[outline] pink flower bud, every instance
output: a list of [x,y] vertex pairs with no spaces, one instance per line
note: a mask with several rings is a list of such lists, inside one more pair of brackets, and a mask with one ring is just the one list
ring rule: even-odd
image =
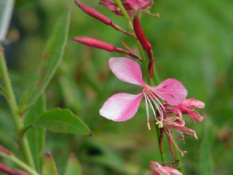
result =
[[140,23],[139,19],[137,15],[134,16],[133,24],[135,33],[137,37],[143,48],[143,49],[147,51],[148,50],[151,48],[151,45],[147,39],[144,33]]
[[111,25],[112,22],[109,18],[105,17],[105,16],[94,9],[84,4],[79,2],[79,1],[76,0],[75,2],[84,12],[97,19],[98,20],[99,20],[108,25]]
[[101,49],[106,50],[110,52],[114,52],[115,50],[115,46],[112,45],[96,39],[87,37],[74,37],[72,38],[73,40],[78,42],[89,46],[94,47]]

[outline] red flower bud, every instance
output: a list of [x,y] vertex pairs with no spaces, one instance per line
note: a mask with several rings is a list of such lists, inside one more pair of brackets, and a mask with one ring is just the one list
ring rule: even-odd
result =
[[98,20],[99,20],[108,25],[111,25],[112,22],[109,18],[105,17],[105,16],[94,9],[84,4],[79,2],[76,0],[75,2],[84,12],[97,19]]
[[112,45],[96,39],[87,37],[74,37],[72,38],[73,40],[78,42],[89,46],[94,47],[101,49],[106,50],[110,52],[114,52],[115,50],[115,46]]
[[143,48],[143,49],[147,51],[148,50],[151,48],[151,45],[147,39],[144,33],[140,23],[139,19],[137,15],[134,16],[133,24],[135,33],[137,37]]
[[73,37],[72,40],[76,41],[82,44],[86,44],[85,45],[101,49],[106,50],[110,52],[116,52],[126,54],[139,60],[142,61],[140,57],[138,56],[133,52],[127,51],[120,48],[116,48],[115,46],[108,43],[106,43],[102,41],[97,40],[97,39],[86,37]]

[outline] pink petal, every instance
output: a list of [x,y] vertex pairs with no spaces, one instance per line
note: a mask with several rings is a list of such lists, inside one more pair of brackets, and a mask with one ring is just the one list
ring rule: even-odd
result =
[[101,115],[106,118],[115,121],[124,121],[128,120],[133,117],[136,113],[139,107],[140,102],[143,97],[143,94],[133,95],[125,93],[119,93],[110,97],[104,104],[100,110],[100,115]]
[[170,175],[181,175],[183,174],[179,171],[173,168],[169,167],[164,167],[164,169],[168,172],[169,172]]
[[156,95],[157,95],[168,103],[169,105],[174,106],[181,104],[183,102],[187,95],[187,91],[183,85],[178,81],[174,79],[168,79],[164,81],[160,84],[160,85],[154,88]]
[[202,122],[202,120],[206,117],[201,116],[200,114],[195,111],[191,110],[187,111],[182,113],[189,115],[191,118],[200,122]]
[[126,4],[127,2],[131,8],[137,11],[143,9],[145,9],[150,8],[153,3],[153,1],[151,0],[152,1],[144,0],[125,0]]
[[175,169],[170,167],[164,167],[157,162],[154,161],[150,161],[149,168],[153,173],[155,175],[182,175],[182,173]]
[[144,88],[145,84],[144,81],[142,79],[142,74],[141,69],[138,63],[128,58],[122,57],[112,57],[111,59],[110,57],[109,64],[110,68],[116,77],[122,81],[123,81],[134,84],[143,86]]
[[186,99],[182,102],[183,103],[179,105],[182,105],[188,108],[204,108],[205,106],[205,104],[204,103],[193,98],[189,98],[191,99]]

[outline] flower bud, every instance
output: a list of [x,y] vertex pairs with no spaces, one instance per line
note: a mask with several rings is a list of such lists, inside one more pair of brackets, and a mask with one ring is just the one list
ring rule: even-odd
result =
[[147,39],[144,33],[140,23],[139,19],[137,15],[134,16],[133,24],[134,30],[136,35],[144,50],[146,50],[146,51],[150,49],[151,47],[151,45]]
[[109,18],[105,17],[105,16],[94,9],[84,4],[79,2],[79,1],[76,0],[75,2],[80,8],[81,9],[86,13],[91,16],[104,23],[108,25],[111,25],[112,22]]
[[87,37],[74,37],[72,38],[73,40],[86,45],[97,48],[109,51],[110,52],[114,52],[115,50],[115,46],[112,45],[96,39]]

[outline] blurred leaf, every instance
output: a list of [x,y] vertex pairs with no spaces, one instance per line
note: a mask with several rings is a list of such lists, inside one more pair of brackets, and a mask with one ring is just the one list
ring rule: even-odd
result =
[[212,123],[207,119],[205,120],[204,121],[204,134],[200,150],[200,166],[201,174],[204,175],[213,175],[213,165],[212,158],[211,149],[213,142],[214,138],[213,127]]
[[93,135],[87,125],[71,112],[70,110],[66,109],[65,109],[56,108],[49,111],[43,113],[41,116],[33,125],[46,128],[54,132],[65,133],[75,133],[87,135]]
[[42,174],[43,175],[56,175],[58,174],[57,171],[56,165],[52,156],[50,153],[47,153],[44,163]]
[[115,151],[106,146],[101,142],[99,142],[96,140],[91,140],[91,142],[90,143],[100,151],[101,151],[101,154],[91,156],[91,160],[99,163],[115,170],[116,171],[127,174],[134,174],[136,173],[135,171],[137,170],[133,169],[132,169],[126,165],[122,158],[120,154],[119,154]]
[[69,25],[70,17],[70,12],[68,11],[64,13],[63,13],[56,23],[55,29],[54,29],[51,37],[48,42],[43,55],[42,60],[43,58],[42,64],[40,70],[40,74],[37,82],[29,94],[30,96],[28,102],[29,100],[29,105],[33,104],[45,89],[53,76],[61,61],[63,56],[65,46],[67,41]]
[[75,155],[76,154],[71,154],[68,161],[65,173],[65,175],[82,175],[81,167],[79,162]]
[[[41,171],[40,170],[43,163],[43,150],[45,143],[45,129],[43,128],[33,127],[35,128],[31,128],[28,132],[27,135],[29,143],[35,163],[36,163],[37,170]],[[24,124],[26,128],[36,121],[45,110],[45,98],[43,93],[37,100],[35,104],[31,107],[25,117]]]
[[76,84],[74,79],[73,78],[70,74],[70,70],[66,63],[63,60],[63,64],[60,66],[61,70],[60,68],[61,73],[59,77],[59,81],[63,95],[63,100],[64,98],[65,104],[69,107],[70,107],[77,113],[79,113],[84,108],[83,105],[84,105],[82,99],[81,101],[81,96],[80,89]]

